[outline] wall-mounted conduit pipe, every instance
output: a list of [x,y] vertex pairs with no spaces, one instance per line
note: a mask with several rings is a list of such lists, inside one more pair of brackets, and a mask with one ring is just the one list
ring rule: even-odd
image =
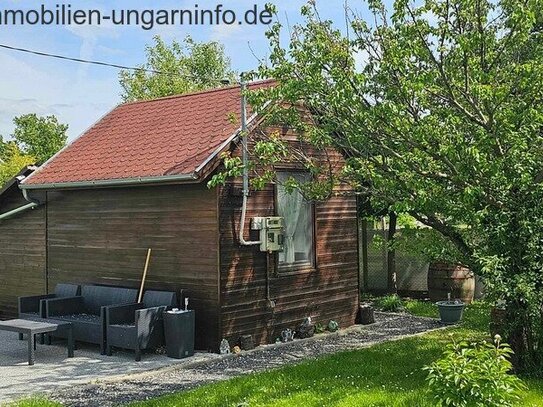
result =
[[248,142],[247,140],[248,136],[247,132],[248,128],[247,123],[247,103],[246,94],[247,86],[242,74],[241,76],[240,82],[241,94],[241,126],[242,154],[243,176],[243,199],[239,233],[239,238],[240,244],[246,246],[259,245],[261,241],[246,241],[244,235],[246,215],[249,192],[248,154]]

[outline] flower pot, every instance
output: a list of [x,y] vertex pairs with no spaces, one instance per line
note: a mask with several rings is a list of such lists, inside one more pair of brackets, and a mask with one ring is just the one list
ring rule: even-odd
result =
[[440,301],[436,303],[439,310],[441,322],[445,324],[453,324],[458,323],[461,319],[465,304],[460,301]]

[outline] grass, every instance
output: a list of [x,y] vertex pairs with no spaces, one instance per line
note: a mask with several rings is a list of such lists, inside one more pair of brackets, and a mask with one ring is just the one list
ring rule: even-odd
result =
[[401,298],[395,294],[377,297],[363,293],[362,298],[363,301],[372,303],[379,311],[396,312],[406,311],[414,315],[426,317],[437,318],[439,317],[438,308],[434,303],[428,300],[419,300],[407,298]]
[[[484,338],[488,320],[488,307],[481,303],[475,303],[466,310],[463,323],[458,327],[434,332],[424,335],[381,344],[362,350],[344,352],[312,361],[267,372],[240,377],[227,381],[209,385],[187,392],[174,394],[152,400],[134,404],[135,407],[198,406],[290,406],[294,405],[351,407],[358,406],[417,406],[422,407],[435,405],[425,390],[425,373],[420,369],[440,357],[446,344],[454,337],[474,340]],[[529,388],[520,406],[543,406],[543,381],[527,380]],[[405,309],[414,314],[424,316],[436,316],[437,310],[432,303],[409,300],[404,302]]]
[[433,303],[429,301],[425,301],[408,299],[404,301],[404,308],[410,313],[414,315],[426,317],[437,318],[439,317],[438,307]]
[[56,402],[51,401],[45,398],[39,397],[34,397],[30,398],[27,398],[14,403],[9,404],[8,406],[13,407],[61,407],[61,404]]
[[[425,374],[421,369],[441,356],[445,345],[452,337],[473,340],[485,338],[488,325],[488,306],[482,303],[475,303],[467,308],[461,326],[433,332],[423,335],[380,344],[366,349],[344,352],[295,365],[204,386],[188,392],[176,393],[144,402],[134,403],[132,407],[207,406],[246,407],[259,406],[277,407],[294,405],[352,407],[356,406],[393,407],[408,406],[427,407],[435,405],[426,391]],[[543,406],[543,380],[525,380],[528,387],[520,406]],[[422,316],[437,316],[437,310],[432,303],[405,299],[404,308],[411,313]],[[26,400],[17,406],[26,407],[43,406],[52,407],[58,405],[38,398],[34,404]]]

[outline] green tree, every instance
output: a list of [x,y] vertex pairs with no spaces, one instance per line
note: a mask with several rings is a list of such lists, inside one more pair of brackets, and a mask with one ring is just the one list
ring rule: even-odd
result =
[[62,148],[66,144],[67,138],[66,132],[69,126],[60,124],[55,116],[39,117],[35,114],[28,114],[14,118],[15,129],[9,140],[5,141],[0,135],[0,187],[19,172],[24,167],[31,164],[42,163],[46,161]]
[[144,100],[201,90],[219,86],[224,79],[235,80],[235,73],[231,70],[229,58],[225,56],[223,46],[217,42],[196,42],[190,37],[186,37],[181,43],[174,40],[169,46],[158,36],[154,36],[154,45],[147,45],[146,50],[147,61],[139,67],[143,70],[131,71],[124,70],[120,72],[120,83],[123,89],[122,97],[124,101]]
[[[405,0],[396,0],[390,13],[379,0],[369,2],[372,17],[367,20],[352,15],[348,37],[329,21],[322,21],[312,3],[302,8],[306,23],[294,27],[288,49],[282,46],[280,25],[276,24],[268,33],[272,49],[269,65],[258,69],[257,76],[276,78],[278,86],[251,94],[253,105],[263,107],[267,101],[274,101],[266,111],[267,121],[288,123],[301,131],[301,139],[317,148],[335,147],[343,154],[347,163],[331,177],[326,169],[292,148],[285,154],[285,144],[276,137],[257,141],[253,155],[264,170],[252,183],[257,186],[270,179],[274,169],[269,157],[300,160],[315,176],[314,186],[300,186],[317,198],[330,196],[330,184],[345,181],[351,183],[365,199],[366,206],[374,211],[385,210],[409,214],[438,232],[454,245],[454,257],[484,277],[489,297],[506,301],[508,339],[516,353],[517,368],[542,375],[543,371],[543,254],[543,44],[541,40],[542,0],[424,0],[416,6]],[[300,104],[310,116],[300,114]]]
[[27,114],[14,118],[15,129],[12,137],[13,141],[22,154],[34,157],[37,163],[43,163],[65,146],[67,139],[66,132],[69,126],[59,123],[57,118],[53,115],[44,117],[40,117],[35,114]]
[[8,181],[20,172],[22,168],[35,162],[34,158],[30,156],[22,154],[18,147],[13,143],[3,143],[0,139],[0,188]]

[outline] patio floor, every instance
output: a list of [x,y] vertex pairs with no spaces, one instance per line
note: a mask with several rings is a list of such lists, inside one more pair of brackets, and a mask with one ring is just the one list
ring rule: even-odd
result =
[[78,344],[74,358],[67,358],[67,349],[64,342],[54,343],[50,346],[37,344],[35,365],[29,366],[27,362],[27,340],[19,341],[17,333],[0,331],[0,397],[0,403],[20,398],[35,393],[47,392],[68,388],[75,384],[90,383],[103,378],[113,379],[117,376],[122,377],[132,374],[144,372],[168,366],[175,365],[191,364],[195,362],[214,359],[220,356],[208,353],[197,353],[194,357],[181,360],[168,358],[164,355],[152,354],[143,354],[141,362],[135,362],[134,353],[126,352],[116,352],[110,357],[100,354],[98,346],[93,346]]
[[212,382],[295,363],[344,350],[363,348],[381,342],[443,328],[436,319],[416,317],[404,314],[376,313],[376,324],[364,326],[357,325],[334,333],[317,335],[313,338],[275,345],[261,346],[252,351],[244,352],[240,356],[198,353],[193,357],[181,360],[172,359],[156,354],[144,354],[141,362],[134,362],[134,353],[117,351],[111,357],[100,355],[98,347],[79,345],[74,358],[67,358],[67,351],[63,342],[49,346],[37,344],[36,364],[29,367],[27,363],[27,341],[18,341],[18,334],[0,331],[0,403],[37,394],[42,394],[67,406],[94,407],[116,406],[138,400],[142,400],[172,392],[186,390]]

